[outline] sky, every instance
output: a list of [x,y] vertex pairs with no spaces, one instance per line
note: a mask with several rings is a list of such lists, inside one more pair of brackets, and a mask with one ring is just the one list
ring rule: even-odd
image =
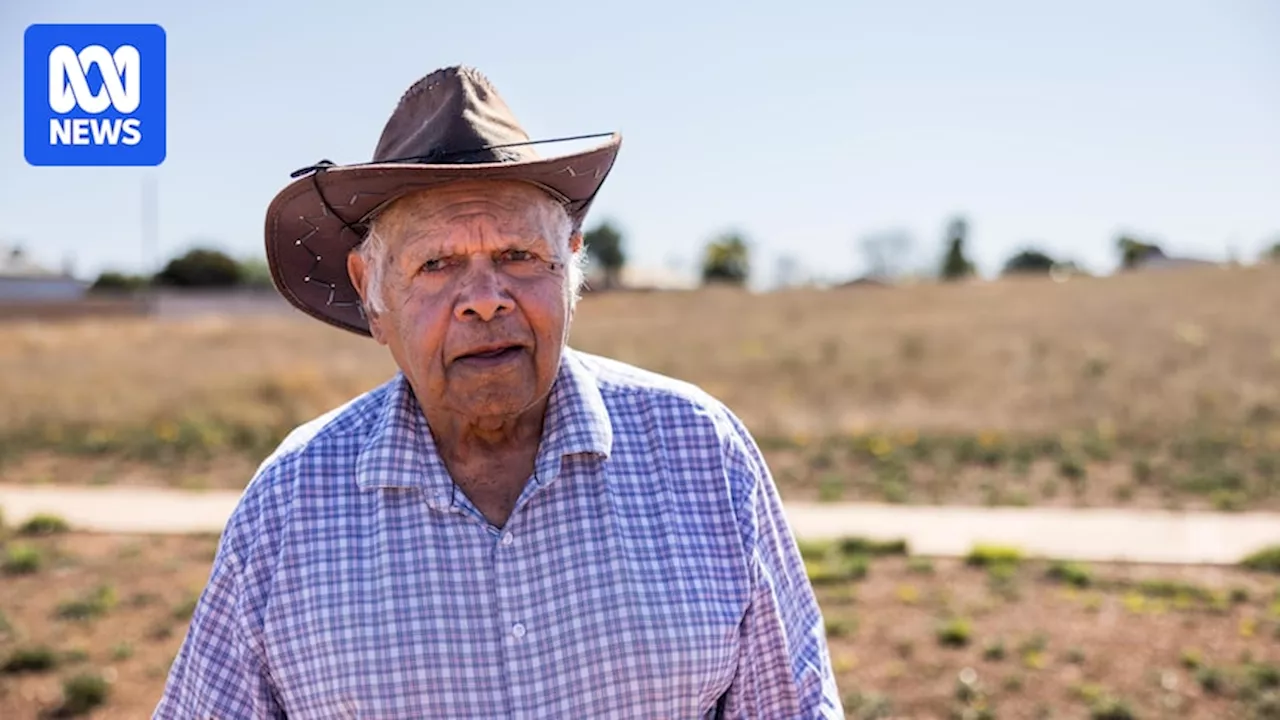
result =
[[[791,256],[809,273],[838,280],[866,270],[858,239],[874,234],[905,231],[913,241],[916,263],[935,267],[951,217],[967,218],[971,258],[989,276],[1022,247],[1035,246],[1099,273],[1114,269],[1116,234],[1126,232],[1159,242],[1170,254],[1251,260],[1280,236],[1280,3],[1273,0],[1077,0],[1067,3],[924,0],[817,2],[435,2],[290,0],[184,3],[147,0],[2,0],[0,21],[0,243],[19,243],[36,259],[90,278],[102,270],[151,271],[197,243],[243,257],[262,256],[264,210],[292,171],[326,157],[338,163],[369,161],[386,119],[406,87],[438,67],[466,63],[486,73],[534,138],[617,131],[624,137],[620,155],[586,223],[610,219],[622,229],[631,263],[692,270],[706,242],[723,231],[738,230],[750,242],[757,282],[770,278],[780,257]],[[167,34],[168,156],[157,168],[31,167],[23,156],[23,32],[33,23],[145,22],[162,24]],[[143,185],[150,178],[157,188],[157,246],[144,243]],[[544,155],[582,146],[540,147]]]

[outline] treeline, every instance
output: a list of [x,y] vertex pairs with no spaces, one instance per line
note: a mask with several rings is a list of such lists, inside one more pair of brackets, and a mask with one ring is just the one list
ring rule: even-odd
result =
[[[238,259],[211,247],[197,247],[169,260],[155,275],[133,275],[112,271],[103,272],[92,285],[92,291],[130,291],[150,287],[191,288],[273,288],[266,260],[255,257]],[[969,224],[959,216],[947,223],[937,259],[932,266],[910,267],[907,258],[915,252],[909,238],[901,233],[883,233],[863,238],[860,245],[866,267],[863,277],[886,279],[908,275],[935,277],[943,281],[961,280],[977,274],[970,256]],[[743,233],[732,229],[707,240],[698,259],[698,274],[703,284],[746,284],[755,264],[751,244]],[[613,220],[605,220],[584,233],[585,246],[593,264],[599,267],[602,280],[595,289],[608,289],[622,286],[621,274],[628,261],[625,235]],[[1059,273],[1081,274],[1085,272],[1070,259],[1056,257],[1044,250],[1028,244],[1006,259],[1000,271],[1004,276]],[[1158,242],[1123,234],[1114,240],[1118,264],[1122,270],[1133,269],[1149,259],[1166,256]],[[780,286],[795,280],[796,271],[784,257],[779,265]],[[1262,259],[1280,263],[1280,240],[1265,252]]]
[[[977,270],[971,259],[969,224],[964,217],[955,217],[948,222],[933,262],[927,259],[932,253],[925,252],[923,263],[909,235],[900,231],[874,234],[863,238],[858,245],[866,268],[861,278],[886,280],[907,276],[932,278],[944,281],[962,280],[977,275]],[[706,241],[698,261],[698,272],[702,283],[746,284],[757,261],[753,256],[752,245],[740,231],[728,231]],[[624,235],[612,221],[606,220],[585,234],[585,243],[594,263],[599,264],[604,280],[604,290],[618,285],[627,260]],[[1005,260],[1000,269],[1002,275],[1088,274],[1072,258],[1059,257],[1033,244],[1026,244]],[[1149,260],[1167,257],[1159,242],[1122,233],[1113,242],[1121,271],[1134,269]],[[791,256],[778,257],[776,285],[784,286],[800,282],[798,265]],[[1280,243],[1280,238],[1259,258],[1264,261],[1280,262]]]
[[200,247],[193,249],[169,260],[161,271],[151,275],[127,274],[109,270],[100,274],[91,286],[91,292],[127,292],[152,287],[183,288],[245,288],[269,289],[273,286],[266,260],[258,258],[248,258],[238,259],[216,249]]

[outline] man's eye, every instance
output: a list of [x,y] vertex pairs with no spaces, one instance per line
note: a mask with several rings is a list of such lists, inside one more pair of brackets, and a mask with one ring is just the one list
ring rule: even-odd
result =
[[532,253],[522,250],[512,250],[504,253],[504,259],[511,261],[520,262],[533,259]]
[[446,262],[444,259],[431,259],[423,262],[421,269],[425,272],[436,272],[444,269]]

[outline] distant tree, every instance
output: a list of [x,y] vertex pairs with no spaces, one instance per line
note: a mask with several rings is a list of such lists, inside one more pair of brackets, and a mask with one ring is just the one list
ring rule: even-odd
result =
[[803,273],[798,260],[794,255],[784,254],[775,258],[774,286],[779,289],[794,287],[804,282]]
[[1158,245],[1144,241],[1127,234],[1122,234],[1116,240],[1116,246],[1120,256],[1121,267],[1126,270],[1136,267],[1141,261],[1153,256],[1159,257],[1164,255],[1163,251]]
[[746,283],[750,273],[750,254],[746,241],[737,232],[729,232],[721,235],[707,245],[704,252],[701,275],[703,282],[715,282],[742,285]]
[[1003,269],[1003,274],[1007,275],[1016,274],[1049,274],[1055,267],[1057,263],[1054,259],[1042,251],[1027,247],[1007,260]]
[[962,218],[955,218],[948,225],[946,235],[946,251],[940,271],[941,278],[945,280],[957,280],[973,275],[976,269],[966,255],[965,245],[967,240],[968,230],[967,221]]
[[1051,271],[1052,275],[1063,278],[1074,276],[1083,277],[1091,276],[1091,272],[1071,259],[1057,262]]
[[89,288],[91,292],[131,292],[139,290],[147,286],[150,280],[146,277],[139,275],[130,275],[115,271],[103,271]]
[[1280,240],[1278,240],[1266,251],[1265,255],[1266,259],[1275,263],[1280,263]]
[[604,289],[616,288],[620,283],[620,276],[627,260],[623,244],[623,237],[620,230],[607,220],[583,234],[584,243],[589,256],[602,267],[604,274]]
[[171,259],[164,268],[155,278],[155,283],[162,286],[181,287],[231,287],[239,285],[243,280],[242,268],[238,262],[221,251],[204,248],[195,248],[179,257]]
[[899,277],[907,272],[914,249],[913,237],[906,230],[887,230],[872,233],[864,236],[858,241],[866,276],[888,279]]
[[275,287],[271,276],[270,269],[265,259],[260,257],[250,257],[239,260],[240,274],[240,284],[246,287],[258,289],[270,289]]

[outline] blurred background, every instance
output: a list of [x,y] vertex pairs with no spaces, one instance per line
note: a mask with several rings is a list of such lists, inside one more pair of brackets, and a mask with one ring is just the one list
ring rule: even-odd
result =
[[[0,717],[26,718],[57,709],[101,718],[149,715],[217,547],[216,529],[164,534],[86,532],[65,511],[93,493],[152,487],[232,499],[287,431],[386,380],[396,369],[383,347],[304,318],[275,293],[262,254],[265,205],[299,167],[368,161],[387,117],[408,85],[442,65],[471,64],[486,73],[535,139],[619,130],[624,147],[588,221],[589,285],[573,327],[572,345],[700,384],[743,417],[766,453],[819,592],[846,712],[853,718],[1280,718],[1280,396],[1280,2],[1043,2],[651,3],[316,3],[8,2],[0,5],[0,468],[0,502],[47,490],[40,512],[8,513],[0,534]],[[32,167],[23,156],[23,32],[32,23],[159,23],[167,33],[167,158],[158,168]]]

